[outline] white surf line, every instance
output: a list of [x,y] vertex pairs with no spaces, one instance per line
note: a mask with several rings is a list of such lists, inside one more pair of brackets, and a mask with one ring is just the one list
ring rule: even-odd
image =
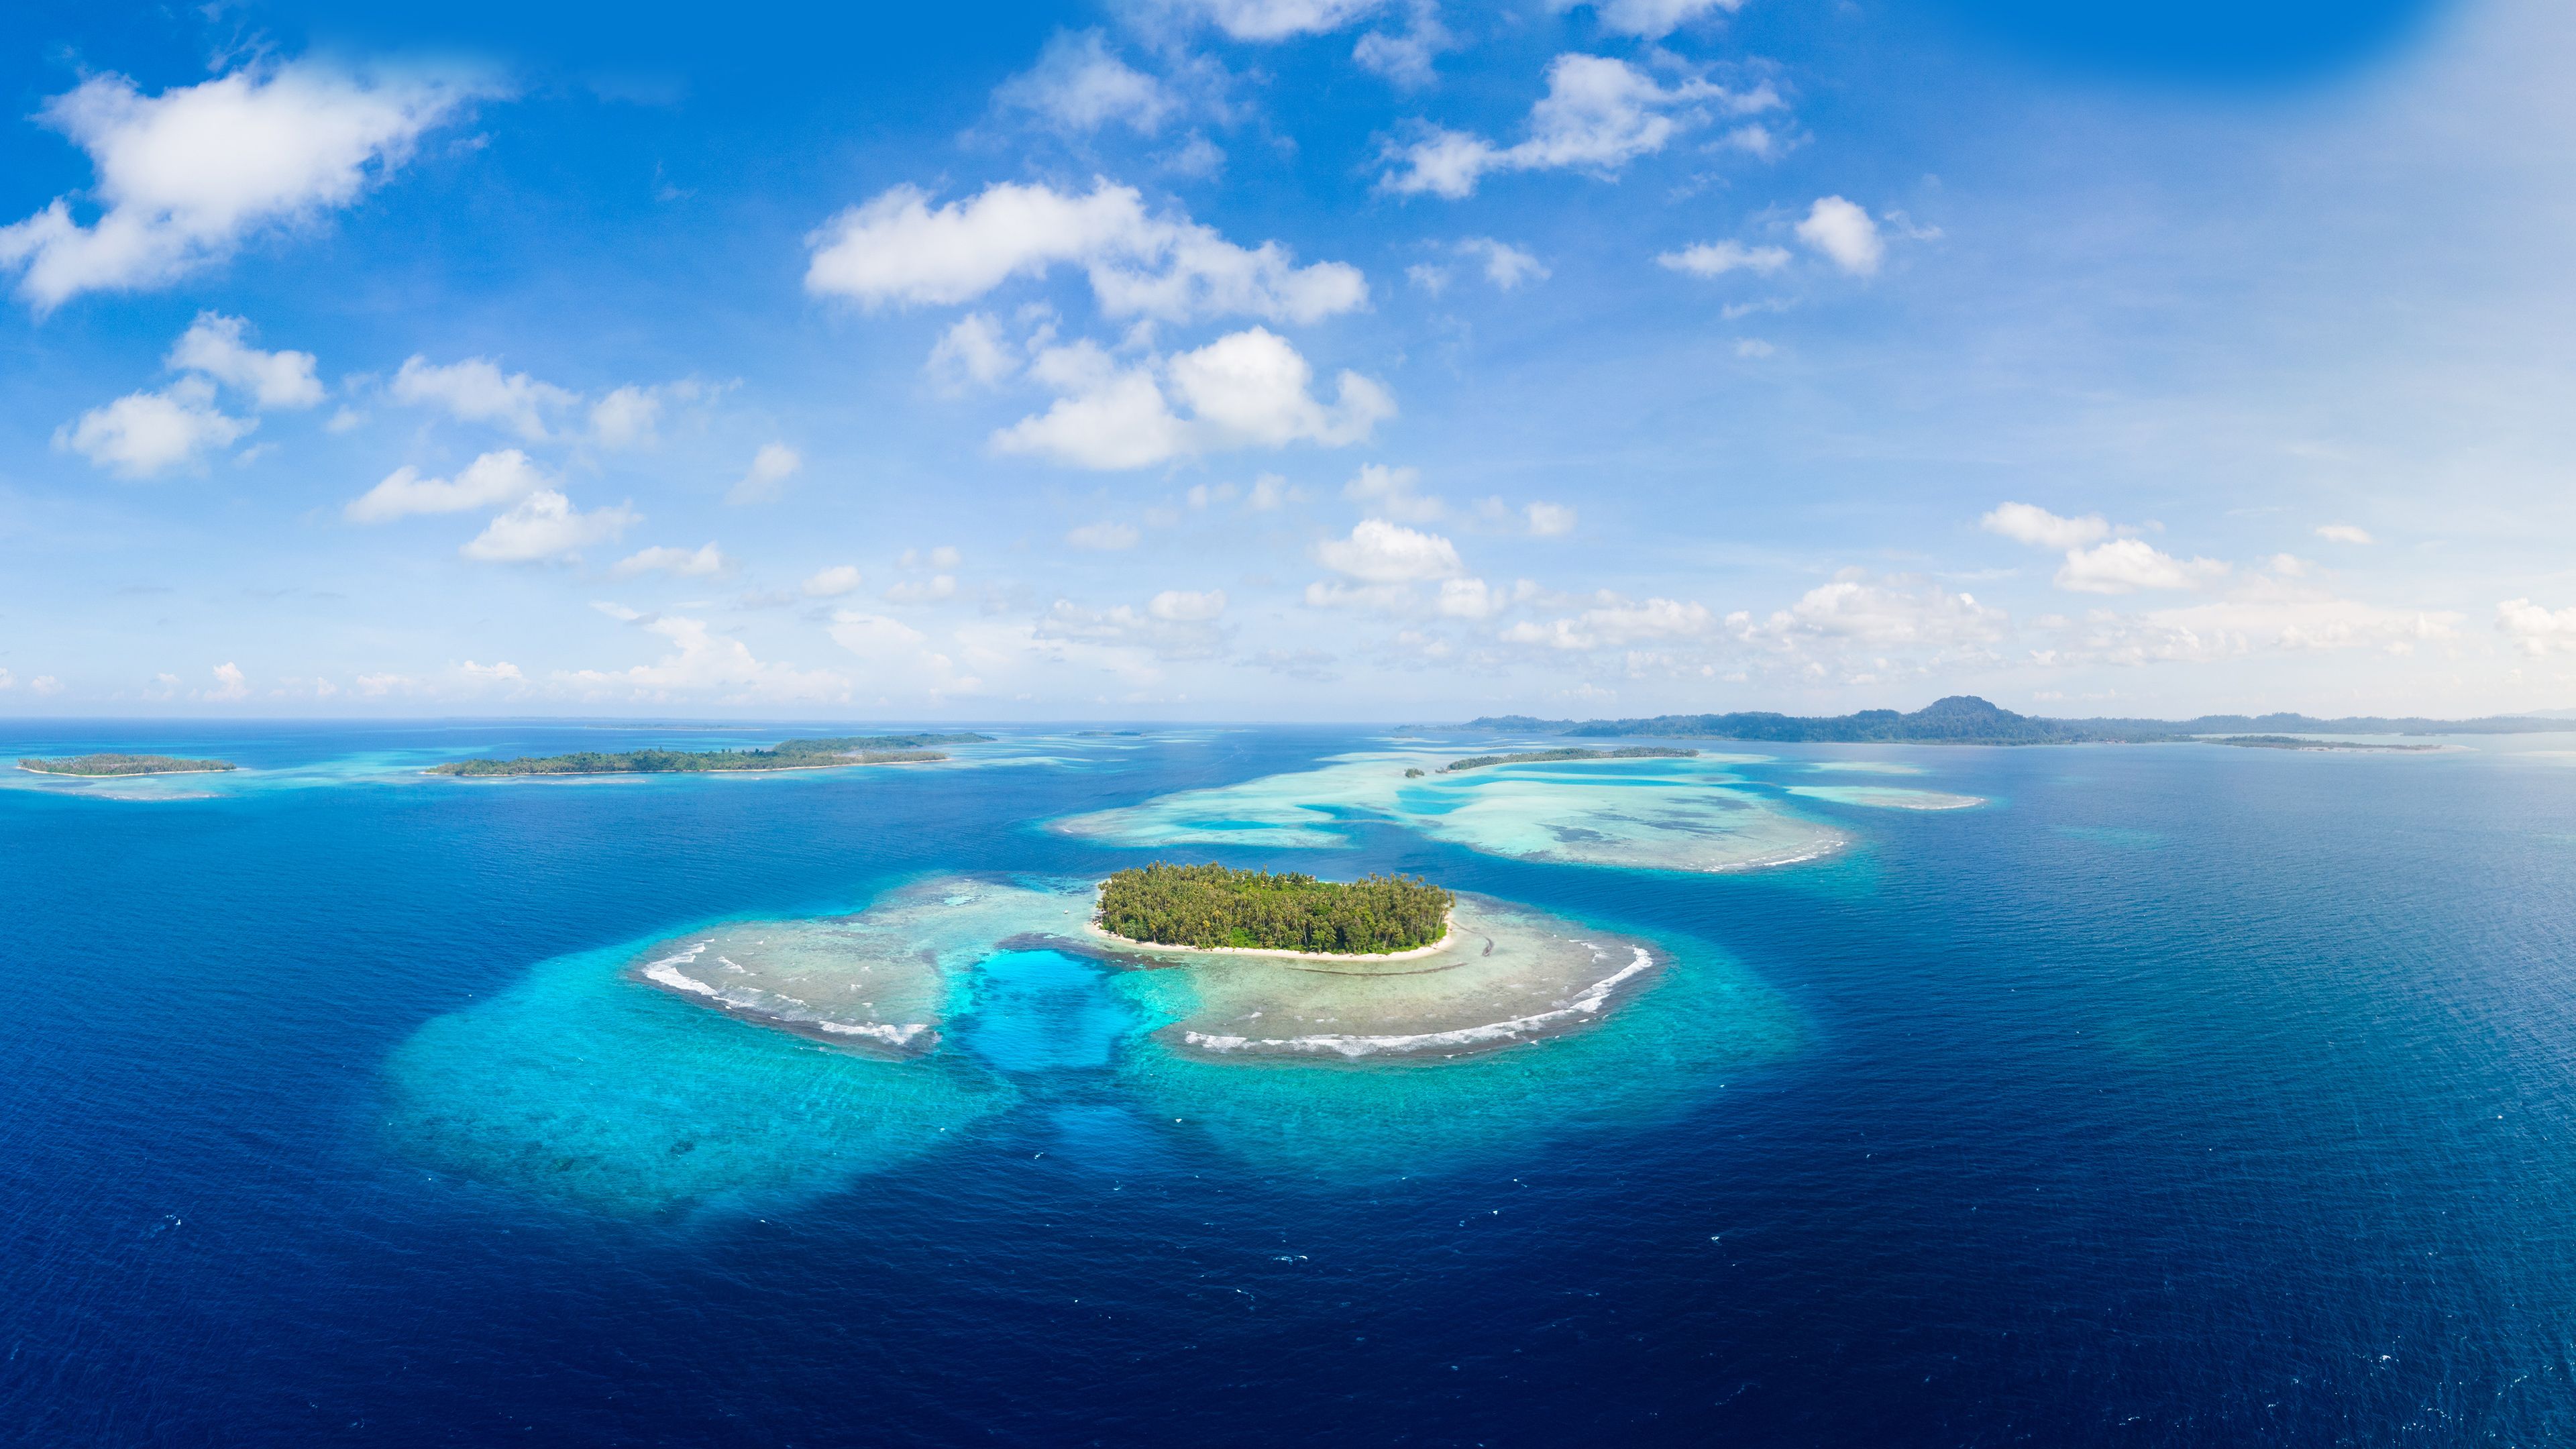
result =
[[819,1020],[814,1024],[822,1030],[834,1034],[872,1037],[896,1046],[906,1046],[922,1033],[930,1029],[927,1023],[918,1023],[898,1025],[872,1023],[848,1024],[826,1020]]
[[1323,1034],[1280,1039],[1254,1039],[1241,1036],[1184,1032],[1184,1044],[1211,1051],[1238,1051],[1256,1049],[1308,1052],[1336,1052],[1349,1058],[1435,1046],[1463,1046],[1510,1038],[1561,1020],[1597,1014],[1618,985],[1652,966],[1651,954],[1639,946],[1630,965],[1593,984],[1561,1008],[1501,1022],[1436,1032],[1377,1036],[1349,1034]]
[[720,992],[711,985],[684,974],[677,967],[690,964],[711,945],[711,941],[703,941],[684,951],[647,964],[642,973],[646,978],[668,988],[714,998],[720,997]]

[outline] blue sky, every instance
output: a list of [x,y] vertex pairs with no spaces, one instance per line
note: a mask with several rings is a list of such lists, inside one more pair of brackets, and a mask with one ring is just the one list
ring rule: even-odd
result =
[[1856,4],[1651,0],[1468,6],[1409,0],[1138,0],[1104,6],[762,11],[454,5],[398,22],[303,6],[21,6],[0,28],[11,118],[0,126],[0,712],[15,714],[619,714],[765,717],[1395,719],[1912,706],[1954,691],[2055,715],[2266,708],[2459,714],[2575,705],[2573,140],[2576,15],[2543,3],[2283,5],[2253,24],[2216,5]]

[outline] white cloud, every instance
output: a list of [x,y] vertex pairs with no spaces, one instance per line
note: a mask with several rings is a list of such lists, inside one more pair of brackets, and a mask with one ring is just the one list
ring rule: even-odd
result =
[[2372,648],[2399,655],[2408,654],[2421,642],[2453,636],[2458,614],[2384,609],[2283,579],[2256,575],[2247,577],[2226,599],[2128,616],[2099,611],[2073,627],[2068,647],[2060,652],[2067,662],[2096,662],[2127,666],[2215,661],[2246,656],[2261,650],[2320,651]]
[[1533,501],[1525,510],[1530,533],[1537,537],[1555,537],[1570,533],[1576,525],[1577,513],[1573,507]]
[[1257,475],[1246,497],[1245,506],[1247,510],[1255,512],[1275,511],[1299,495],[1289,487],[1284,477],[1273,472]]
[[934,697],[974,693],[982,688],[982,679],[960,670],[949,654],[931,647],[925,634],[891,617],[845,610],[836,613],[827,631],[836,644],[864,661],[871,685],[893,683],[922,690]]
[[1732,14],[1741,8],[1745,0],[1550,0],[1550,8],[1562,11],[1592,5],[1604,30],[1649,40],[1659,40],[1676,30],[1717,13]]
[[1488,281],[1501,290],[1510,291],[1527,282],[1544,280],[1552,274],[1532,253],[1489,237],[1473,237],[1461,240],[1455,249],[1461,254],[1482,259],[1484,273]]
[[147,98],[123,75],[100,74],[42,106],[38,116],[90,155],[96,177],[90,193],[102,210],[93,225],[74,221],[71,197],[58,197],[40,212],[0,230],[0,266],[23,267],[19,291],[42,310],[86,291],[133,289],[163,284],[228,255],[248,235],[267,226],[296,222],[350,202],[404,161],[420,134],[452,115],[479,87],[462,77],[422,74],[361,77],[305,64],[245,69]]
[[941,545],[923,552],[908,548],[903,552],[900,560],[905,567],[912,567],[926,564],[931,568],[945,569],[957,567],[962,560],[962,554],[955,546]]
[[1768,85],[1741,94],[1702,80],[1684,80],[1668,90],[1633,65],[1611,58],[1567,52],[1550,62],[1547,93],[1531,109],[1527,139],[1506,149],[1470,133],[1434,128],[1421,140],[1395,150],[1389,159],[1398,164],[1380,177],[1380,187],[1401,194],[1433,194],[1457,200],[1471,194],[1485,174],[1501,171],[1573,168],[1611,176],[1633,158],[1660,150],[1679,131],[1705,121],[1711,113],[1746,116],[1781,104]]
[[802,593],[811,598],[827,598],[843,596],[856,591],[863,583],[861,571],[852,565],[837,565],[822,569],[807,578],[800,587]]
[[453,479],[423,478],[415,467],[402,466],[344,508],[345,518],[358,523],[383,523],[409,515],[457,512],[512,503],[547,486],[547,478],[519,449],[508,449],[480,455]]
[[625,449],[649,446],[655,442],[663,400],[653,389],[628,384],[611,391],[591,407],[590,416],[592,429],[602,446],[613,449]]
[[556,681],[588,697],[645,700],[692,698],[725,701],[846,700],[851,685],[845,677],[828,671],[806,671],[757,659],[741,640],[715,636],[704,621],[680,616],[639,617],[636,626],[664,638],[672,651],[658,661],[624,670],[558,671]]
[[1131,525],[1114,522],[1096,522],[1074,528],[1066,536],[1065,542],[1076,548],[1099,551],[1119,551],[1134,547],[1139,540],[1139,532]]
[[712,541],[693,551],[669,546],[648,547],[622,560],[612,568],[610,576],[624,578],[651,572],[664,572],[687,578],[719,577],[731,572],[735,564]]
[[524,674],[517,665],[507,662],[499,662],[486,666],[469,659],[459,666],[457,672],[467,684],[479,686],[525,683]]
[[1176,590],[1163,590],[1154,595],[1148,605],[1148,613],[1156,619],[1179,623],[1211,622],[1223,613],[1229,600],[1222,590],[1199,592]]
[[992,386],[1011,374],[1017,364],[1016,352],[993,315],[977,311],[962,318],[942,334],[927,360],[926,369],[939,389],[950,394],[962,393],[970,385]]
[[165,362],[173,370],[197,371],[250,395],[259,408],[303,409],[323,402],[325,391],[316,374],[317,360],[313,354],[296,351],[261,351],[247,343],[247,320],[208,311],[199,313],[189,330],[174,345]]
[[1465,572],[1453,543],[1441,536],[1406,528],[1383,519],[1371,518],[1358,523],[1347,538],[1327,539],[1317,547],[1316,556],[1326,567],[1367,584],[1397,584],[1453,578]]
[[248,691],[243,671],[233,662],[228,661],[210,669],[218,684],[212,689],[200,691],[198,697],[210,701],[237,701],[247,697]]
[[1982,529],[2027,545],[2054,550],[2072,551],[2109,536],[2112,527],[2099,514],[2073,518],[2056,515],[2036,506],[2017,502],[2005,502],[1979,520]]
[[1433,58],[1453,45],[1456,39],[1441,21],[1436,0],[1411,0],[1407,26],[1401,31],[1377,29],[1361,36],[1352,49],[1353,62],[1400,87],[1413,88],[1429,84],[1434,78]]
[[390,388],[397,402],[440,407],[461,421],[494,424],[508,428],[529,441],[544,441],[549,435],[545,413],[577,404],[580,395],[521,373],[505,375],[491,359],[474,358],[447,365],[431,365],[419,354],[404,361]]
[[199,463],[204,452],[228,446],[257,427],[256,420],[230,417],[214,407],[214,386],[200,377],[185,377],[160,392],[135,392],[82,415],[77,421],[59,428],[52,438],[55,449],[78,452],[96,466],[129,478],[151,477],[174,467]]
[[5,668],[0,668],[0,690],[5,690],[14,687],[15,681],[13,674]]
[[577,557],[581,548],[617,537],[640,518],[624,506],[580,512],[563,493],[547,487],[526,495],[512,509],[492,519],[483,532],[460,548],[464,557],[487,562],[532,562]]
[[786,481],[801,469],[803,460],[797,450],[782,443],[772,442],[758,449],[748,471],[728,492],[727,503],[746,504],[764,501],[776,497]]
[[1437,612],[1443,616],[1470,619],[1487,619],[1499,613],[1510,605],[1512,599],[1506,591],[1494,588],[1481,578],[1452,578],[1442,582],[1436,602]]
[[[1089,341],[1044,350],[1031,368],[1032,376],[1063,394],[1049,411],[995,432],[990,443],[998,453],[1039,455],[1093,469],[1133,468],[1212,451],[1250,446],[1280,447],[1300,440],[1330,447],[1365,441],[1395,409],[1391,397],[1375,381],[1346,369],[1338,377],[1336,401],[1328,405],[1311,395],[1312,367],[1283,338],[1257,327],[1221,337],[1196,351],[1124,367]],[[1175,402],[1190,410],[1185,421]]]
[[1437,520],[1447,512],[1443,499],[1416,493],[1420,470],[1412,467],[1391,467],[1375,463],[1363,465],[1345,485],[1344,495],[1387,517],[1407,523],[1421,523]]
[[1771,342],[1757,338],[1741,338],[1734,345],[1735,355],[1740,358],[1757,359],[1773,355],[1777,349]]
[[850,298],[866,306],[964,303],[981,296],[1015,276],[1040,276],[1058,263],[1083,266],[1102,311],[1112,317],[1144,316],[1175,322],[1246,314],[1278,322],[1310,322],[1366,305],[1367,285],[1358,269],[1334,261],[1298,267],[1291,252],[1274,240],[1249,250],[1182,216],[1150,216],[1138,191],[1103,180],[1089,194],[1061,193],[1044,184],[996,183],[973,198],[932,209],[921,190],[904,184],[844,211],[809,236],[808,292]]
[[1794,228],[1798,238],[1849,274],[1863,276],[1874,274],[1884,257],[1884,243],[1868,211],[1836,194],[1815,200],[1807,217]]
[[1345,27],[1384,8],[1389,0],[1160,0],[1164,9],[1213,24],[1238,41],[1278,41],[1302,35],[1328,33]]
[[1033,114],[1068,132],[1087,133],[1111,124],[1122,124],[1138,135],[1153,135],[1180,109],[1180,102],[1161,82],[1126,65],[1109,47],[1101,30],[1091,29],[1078,32],[1058,31],[1047,41],[1034,68],[1005,81],[993,94],[997,107]]
[[1739,269],[1767,275],[1785,267],[1792,258],[1787,250],[1776,246],[1751,247],[1730,239],[1711,243],[1701,243],[1658,255],[1657,262],[1666,268],[1705,278],[1714,278]]
[[906,604],[930,603],[952,597],[956,591],[956,580],[952,575],[941,573],[924,580],[902,580],[884,590],[883,597],[892,602]]
[[2518,647],[2532,656],[2544,656],[2555,650],[2576,651],[2576,607],[2552,611],[2524,597],[2501,602],[2497,607],[2497,626]]
[[54,676],[49,674],[32,677],[29,686],[32,692],[40,696],[50,697],[64,692],[65,686]]
[[1797,651],[1810,642],[1840,643],[1880,649],[1914,647],[1950,648],[1987,645],[2003,637],[2009,618],[2001,611],[1978,603],[1971,594],[1950,592],[1932,584],[1912,591],[1849,574],[1807,592],[1792,606],[1758,621],[1746,612],[1731,613],[1725,621],[1730,631],[1744,641]]
[[2359,526],[2346,523],[2331,523],[2317,526],[2314,531],[2317,537],[2330,541],[2360,545],[2372,544],[2374,540],[2370,534]]
[[1505,642],[1543,646],[1569,651],[1622,646],[1635,642],[1693,637],[1709,633],[1717,623],[1710,611],[1700,603],[1662,598],[1633,602],[1605,592],[1599,604],[1574,616],[1541,623],[1526,620],[1502,632]]
[[2164,590],[2197,588],[2226,572],[2226,564],[2204,558],[2182,561],[2136,538],[2115,538],[2089,549],[2070,551],[2053,582],[2068,591],[2113,594],[2145,589]]

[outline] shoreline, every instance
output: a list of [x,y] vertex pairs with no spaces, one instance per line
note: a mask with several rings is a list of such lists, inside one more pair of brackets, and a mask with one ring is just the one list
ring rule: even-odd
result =
[[1318,1033],[1286,1038],[1260,1038],[1182,1029],[1179,1045],[1210,1060],[1240,1059],[1245,1056],[1295,1060],[1332,1056],[1354,1062],[1371,1057],[1399,1060],[1485,1055],[1504,1047],[1539,1044],[1605,1020],[1612,997],[1628,982],[1667,963],[1646,946],[1622,939],[1633,955],[1628,963],[1547,1010],[1492,1022],[1414,1033]]
[[90,780],[111,780],[183,775],[217,775],[238,772],[239,766],[219,769],[165,770],[102,773],[46,770],[20,763],[16,768],[21,771],[48,777]]
[[1454,907],[1444,917],[1444,932],[1437,940],[1422,946],[1395,953],[1332,953],[1299,951],[1275,948],[1205,947],[1139,941],[1106,931],[1095,919],[1085,922],[1084,928],[1087,933],[1123,948],[1160,952],[1186,952],[1204,955],[1257,956],[1301,960],[1352,962],[1398,961],[1422,958],[1446,949],[1458,939]]
[[[421,770],[421,774],[442,778],[476,781],[632,777],[749,775],[876,766],[947,763],[943,760],[873,761],[851,760],[827,764],[749,767],[723,770],[656,770],[536,771],[479,775],[466,775],[443,771],[435,767]],[[207,772],[163,772],[168,773],[211,773]]]

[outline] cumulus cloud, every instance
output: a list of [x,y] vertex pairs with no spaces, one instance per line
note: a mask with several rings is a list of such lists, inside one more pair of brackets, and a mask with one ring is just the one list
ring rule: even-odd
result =
[[1061,394],[1050,410],[995,432],[990,443],[997,453],[1039,455],[1076,466],[1103,470],[1138,467],[1207,452],[1254,446],[1279,447],[1298,441],[1333,447],[1365,441],[1396,407],[1380,384],[1348,369],[1338,375],[1336,399],[1328,404],[1312,395],[1313,368],[1287,341],[1260,327],[1220,337],[1196,351],[1123,365],[1089,341],[1044,350],[1031,366],[1031,376]]
[[2112,528],[2099,514],[2073,518],[2056,515],[2035,505],[2007,501],[1980,519],[1982,529],[2027,545],[2054,550],[2072,551],[2109,536]]
[[1212,24],[1236,40],[1273,42],[1303,35],[1330,33],[1385,9],[1390,0],[1158,0],[1160,8],[1176,16]]
[[1949,649],[1988,645],[2002,637],[2010,621],[2003,611],[1980,604],[1969,593],[1954,593],[1931,584],[1912,589],[1892,582],[1875,582],[1857,574],[1848,574],[1808,591],[1795,604],[1761,619],[1744,610],[1726,616],[1727,629],[1745,642],[1796,650],[1807,643],[1846,643],[1874,649],[1919,648]]
[[993,94],[997,108],[1029,114],[1067,132],[1088,133],[1116,123],[1139,135],[1154,135],[1180,108],[1180,101],[1159,80],[1130,67],[1110,49],[1102,30],[1058,31],[1049,39],[1032,69],[1006,80]]
[[54,432],[53,447],[82,455],[95,466],[127,478],[148,478],[179,466],[198,464],[206,452],[226,447],[257,427],[257,420],[232,417],[216,409],[213,384],[194,376],[181,379],[162,391],[132,393],[91,411]]
[[1134,547],[1141,537],[1137,529],[1129,524],[1103,521],[1080,526],[1068,531],[1065,542],[1076,548],[1099,551],[1120,551]]
[[757,659],[741,640],[716,636],[704,621],[674,615],[635,618],[636,626],[667,641],[671,651],[657,661],[623,670],[559,671],[554,679],[577,694],[594,699],[662,700],[687,699],[726,702],[841,700],[847,698],[851,684],[844,676],[828,671],[809,671]]
[[1361,36],[1351,52],[1355,63],[1400,87],[1410,88],[1428,85],[1434,78],[1434,56],[1455,44],[1455,38],[1440,19],[1436,0],[1412,0],[1404,29],[1375,29]]
[[1591,6],[1604,30],[1649,40],[1659,40],[1681,28],[1717,14],[1732,14],[1741,8],[1745,0],[1550,0],[1550,8],[1561,11]]
[[452,480],[422,477],[417,469],[407,465],[394,471],[363,495],[344,505],[344,516],[354,523],[383,523],[409,515],[457,512],[509,504],[547,487],[547,477],[518,449],[507,449],[478,456]]
[[959,668],[951,654],[932,647],[926,635],[895,618],[852,610],[837,611],[827,631],[835,643],[864,662],[871,683],[889,682],[937,697],[978,692],[982,687],[982,679]]
[[2461,617],[2455,613],[2384,609],[2282,578],[2249,575],[2224,599],[2123,617],[2104,609],[2069,627],[2069,637],[2057,660],[2131,666],[2215,661],[2246,656],[2263,650],[2326,651],[2371,648],[2400,655],[2411,653],[2419,643],[2452,636]]
[[1656,260],[1660,266],[1705,278],[1712,278],[1740,270],[1768,275],[1785,267],[1792,258],[1788,250],[1775,246],[1750,247],[1733,239],[1694,244],[1675,251],[1659,254]]
[[460,421],[492,424],[509,429],[529,441],[544,441],[550,436],[546,414],[578,403],[579,394],[520,373],[506,374],[490,359],[474,358],[447,365],[431,365],[423,356],[415,355],[404,361],[391,386],[392,396],[401,403],[439,407]]
[[2055,577],[2056,586],[2069,591],[2114,594],[2145,590],[2170,590],[2198,588],[2228,571],[2224,563],[2204,558],[2182,561],[2136,538],[2116,538],[2087,549],[2071,551]]
[[994,316],[978,311],[962,318],[943,333],[929,356],[926,369],[939,389],[952,395],[963,392],[971,385],[990,386],[1009,376],[1018,363],[1015,349]]
[[1435,602],[1436,611],[1443,616],[1477,620],[1490,618],[1508,608],[1513,600],[1507,591],[1495,588],[1482,579],[1468,578],[1451,578],[1443,581]]
[[1710,633],[1717,620],[1702,603],[1655,597],[1637,603],[1605,591],[1594,606],[1574,615],[1547,621],[1523,621],[1505,630],[1501,636],[1506,642],[1541,646],[1570,651],[1623,646],[1641,641],[1686,638]]
[[37,675],[29,681],[30,690],[40,696],[49,697],[63,693],[66,687],[53,674]]
[[1580,169],[1608,176],[1639,156],[1661,150],[1674,135],[1715,115],[1749,115],[1779,106],[1779,97],[1767,84],[1743,93],[1693,78],[1666,89],[1641,70],[1615,58],[1566,53],[1550,62],[1547,93],[1531,109],[1526,140],[1502,148],[1478,135],[1434,127],[1413,143],[1393,149],[1379,186],[1399,194],[1432,194],[1455,200],[1472,194],[1483,177],[1494,172],[1549,169]]
[[1154,595],[1148,605],[1148,613],[1156,619],[1184,623],[1212,621],[1223,613],[1227,605],[1227,595],[1221,590],[1199,592],[1176,590],[1163,590]]
[[1316,556],[1326,567],[1366,584],[1390,585],[1452,578],[1463,574],[1464,568],[1454,545],[1445,536],[1413,530],[1377,517],[1361,521],[1346,538],[1328,539],[1317,546]]
[[807,578],[800,586],[801,593],[811,598],[828,598],[844,596],[860,588],[863,580],[860,570],[851,565],[838,565],[822,569]]
[[889,601],[904,604],[930,603],[952,597],[956,591],[956,580],[952,575],[941,573],[926,579],[900,581],[884,590],[883,597]]
[[902,184],[836,216],[809,236],[808,292],[849,298],[866,306],[959,304],[979,298],[1013,277],[1038,277],[1059,264],[1083,267],[1103,312],[1113,317],[1141,316],[1176,322],[1235,314],[1301,324],[1364,306],[1369,292],[1358,269],[1333,261],[1299,267],[1290,251],[1275,240],[1247,250],[1181,215],[1150,215],[1139,191],[1103,180],[1087,194],[1058,191],[1044,183],[997,183],[970,199],[932,208],[921,189]]
[[481,87],[466,77],[425,73],[358,76],[315,64],[247,67],[206,82],[146,96],[124,75],[100,74],[40,107],[39,118],[89,154],[96,177],[88,195],[101,210],[89,227],[73,220],[73,197],[58,197],[37,213],[0,230],[0,266],[21,269],[19,291],[39,309],[49,309],[87,290],[135,290],[160,285],[227,256],[251,234],[347,205],[405,160],[422,133],[454,115]]
[[1482,262],[1482,270],[1488,281],[1501,290],[1513,290],[1527,282],[1545,280],[1551,273],[1532,253],[1490,237],[1470,237],[1457,242],[1456,249],[1460,254]]
[[466,684],[479,687],[486,686],[526,683],[524,674],[517,665],[504,661],[483,665],[469,659],[458,666],[457,673]]
[[1874,220],[1865,209],[1836,194],[1815,200],[1808,215],[1794,227],[1798,238],[1847,273],[1858,276],[1873,275],[1883,260],[1885,245]]
[[1555,537],[1570,533],[1578,522],[1575,508],[1543,502],[1532,502],[1525,510],[1529,531],[1534,537]]
[[660,396],[652,389],[628,384],[612,391],[591,406],[590,417],[592,431],[602,446],[613,449],[646,447],[656,442],[662,403]]
[[299,351],[262,351],[248,344],[249,325],[245,319],[208,311],[199,313],[189,330],[174,345],[165,362],[173,370],[198,372],[251,396],[256,406],[265,409],[302,409],[318,405],[326,395],[317,375],[317,359],[313,354]]
[[618,537],[641,517],[623,506],[578,511],[563,493],[547,487],[523,496],[510,510],[492,519],[483,532],[460,548],[461,555],[478,561],[502,563],[533,562],[578,558],[580,549]]
[[2368,545],[2374,542],[2373,537],[2361,527],[2346,523],[2331,523],[2317,526],[2314,531],[2317,537],[2330,541],[2360,545]]
[[1412,467],[1391,467],[1375,463],[1363,465],[1345,485],[1344,494],[1374,512],[1405,523],[1421,523],[1437,520],[1447,512],[1443,499],[1418,493],[1419,470]]
[[2526,598],[2518,598],[2499,603],[2497,607],[2497,626],[2514,645],[2536,658],[2560,650],[2576,650],[2576,606],[2552,611]]
[[803,460],[796,450],[782,443],[774,442],[762,446],[756,453],[748,471],[728,492],[727,503],[738,504],[761,502],[776,497],[786,481],[801,469]]
[[664,546],[648,547],[622,560],[611,569],[611,577],[627,578],[650,572],[662,572],[685,578],[720,577],[732,571],[734,563],[712,541],[695,550]]
[[215,687],[199,692],[198,697],[203,700],[230,702],[246,698],[249,693],[244,673],[235,663],[228,661],[210,669],[216,680]]

